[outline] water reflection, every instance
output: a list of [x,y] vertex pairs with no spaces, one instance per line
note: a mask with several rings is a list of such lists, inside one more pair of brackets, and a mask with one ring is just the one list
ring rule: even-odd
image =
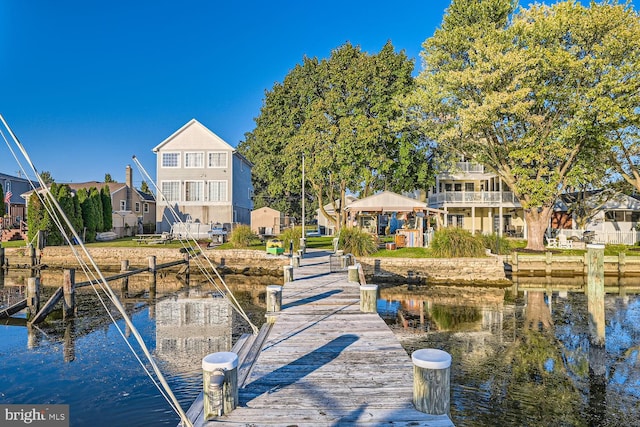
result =
[[[92,289],[84,288],[76,290],[78,313],[75,318],[64,320],[60,310],[49,315],[43,324],[29,326],[24,313],[9,319],[0,320],[0,385],[0,403],[38,403],[69,404],[71,409],[71,425],[92,427],[130,425],[176,426],[178,418],[147,376],[118,333]],[[188,407],[201,391],[201,360],[207,353],[231,350],[234,338],[250,328],[210,286],[198,283],[198,278],[192,275],[191,286],[186,286],[170,274],[158,277],[155,295],[148,293],[149,279],[145,274],[129,278],[127,293],[122,298],[123,305],[151,351],[183,407]],[[254,280],[249,284],[226,280],[255,324],[261,325],[265,316],[264,296],[266,284],[272,284],[273,278],[261,282]],[[24,297],[25,277],[10,274],[5,276],[0,292],[3,303]],[[44,301],[56,289],[47,285],[61,283],[61,273],[49,271],[42,278]],[[127,337],[130,333],[114,308],[108,307]],[[132,336],[127,339],[137,349]],[[26,372],[30,380],[25,381]]]
[[408,352],[421,348],[441,348],[452,354],[452,417],[457,426],[586,425],[636,425],[640,415],[638,400],[640,396],[640,298],[626,289],[622,296],[619,289],[605,296],[606,339],[604,348],[590,343],[587,298],[582,287],[569,292],[563,283],[556,287],[547,281],[520,287],[519,291],[475,288],[413,288],[402,286],[382,289],[381,312],[403,343]]

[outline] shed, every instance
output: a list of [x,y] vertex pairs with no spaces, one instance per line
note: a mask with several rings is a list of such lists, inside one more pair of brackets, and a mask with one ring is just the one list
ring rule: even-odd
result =
[[285,219],[284,214],[270,207],[261,207],[263,208],[256,209],[251,212],[251,228],[253,232],[261,236],[278,236],[282,231],[282,229],[285,225]]

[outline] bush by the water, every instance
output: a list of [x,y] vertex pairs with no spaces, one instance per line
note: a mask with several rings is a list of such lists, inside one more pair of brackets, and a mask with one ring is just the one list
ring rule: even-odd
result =
[[292,227],[294,228],[289,228],[283,231],[277,238],[283,242],[283,247],[287,252],[290,247],[290,243],[293,242],[293,248],[294,252],[300,249],[300,239],[302,236],[302,227]]
[[479,234],[485,248],[490,249],[493,254],[498,254],[505,255],[510,254],[512,248],[511,241],[507,238],[499,236],[495,233],[487,235]]
[[252,242],[258,238],[248,225],[237,225],[232,231],[230,235],[229,240],[231,244],[234,248],[245,248],[251,246]]
[[481,257],[486,255],[485,248],[481,238],[472,235],[469,231],[456,227],[449,227],[435,231],[431,247],[434,256],[444,258],[469,257]]
[[356,256],[368,256],[378,251],[377,238],[371,234],[356,227],[345,227],[340,230],[338,246],[346,253],[350,253]]

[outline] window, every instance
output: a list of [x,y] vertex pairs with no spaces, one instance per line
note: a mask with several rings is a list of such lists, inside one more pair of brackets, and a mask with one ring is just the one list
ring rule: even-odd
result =
[[212,168],[227,168],[227,152],[209,152],[208,155],[208,166]]
[[465,183],[465,191],[468,192],[473,192],[474,190],[474,183]]
[[140,212],[140,204],[139,202],[135,202],[135,212]]
[[126,209],[126,200],[120,200],[120,211],[125,211]]
[[185,181],[185,201],[203,201],[203,181]]
[[209,201],[214,202],[223,202],[227,201],[227,181],[209,181],[208,185],[209,187]]
[[179,201],[180,199],[180,181],[165,181],[161,183],[161,190],[162,194],[166,200],[166,201],[170,202]]
[[145,213],[149,213],[149,205],[148,203],[144,203],[143,206],[143,212]]
[[165,168],[176,168],[180,166],[180,162],[179,161],[180,157],[179,153],[173,152],[168,152],[166,153],[162,153],[162,167]]
[[201,152],[189,152],[185,154],[185,168],[200,168],[204,167],[204,154]]
[[464,215],[457,215],[453,214],[451,215],[447,215],[447,221],[448,225],[453,227],[462,228],[464,224]]

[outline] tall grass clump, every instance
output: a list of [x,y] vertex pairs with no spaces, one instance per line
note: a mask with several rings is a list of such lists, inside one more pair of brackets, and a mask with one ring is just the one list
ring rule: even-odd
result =
[[278,237],[279,240],[282,240],[283,244],[283,248],[287,251],[290,247],[290,243],[293,242],[293,251],[295,252],[300,249],[300,239],[302,236],[302,227],[292,227],[294,228],[289,228],[282,232]]
[[454,227],[449,227],[435,231],[431,247],[432,253],[435,257],[446,258],[469,257],[481,257],[486,255],[484,245],[481,239],[472,235],[469,231]]
[[234,227],[229,237],[229,241],[234,248],[245,248],[251,246],[252,241],[256,240],[258,238],[248,225],[239,225]]
[[495,233],[491,234],[485,235],[480,234],[479,236],[482,240],[484,247],[491,250],[492,253],[495,254],[506,255],[510,253],[512,249],[512,245],[510,240],[504,237],[499,236]]
[[343,249],[344,253],[350,253],[357,257],[358,256],[368,256],[378,251],[377,238],[371,234],[356,227],[345,227],[340,230],[339,239],[339,247]]

